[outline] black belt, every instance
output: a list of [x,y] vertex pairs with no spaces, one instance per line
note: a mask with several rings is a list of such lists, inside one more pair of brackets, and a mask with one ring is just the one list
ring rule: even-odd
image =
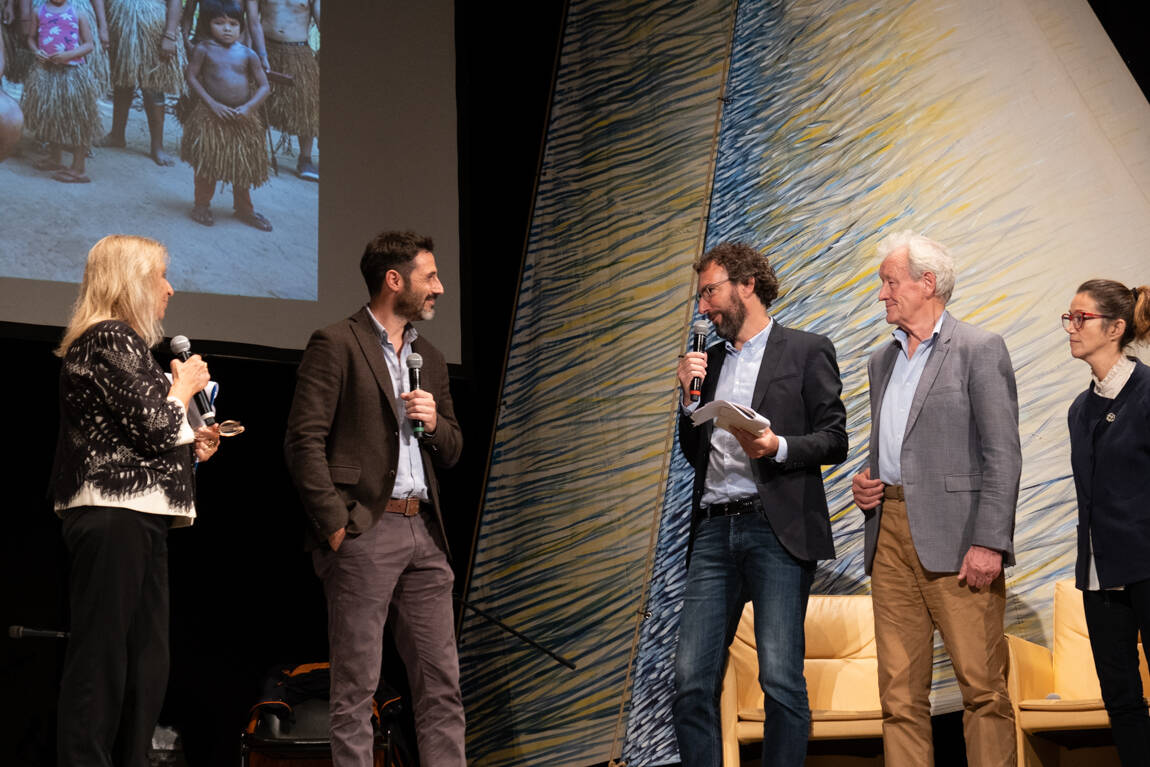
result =
[[700,509],[703,518],[708,519],[719,516],[731,516],[749,513],[755,513],[763,511],[762,500],[757,496],[727,502],[711,504]]

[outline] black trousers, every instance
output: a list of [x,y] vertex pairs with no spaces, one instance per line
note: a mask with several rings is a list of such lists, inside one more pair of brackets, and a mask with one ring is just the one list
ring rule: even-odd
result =
[[163,703],[169,671],[169,605],[166,537],[169,517],[110,507],[80,507],[64,512],[63,533],[71,564],[70,584],[71,634],[67,647],[58,708],[58,764],[62,767],[147,767],[150,741]]
[[1123,767],[1150,766],[1150,719],[1140,677],[1137,645],[1140,630],[1144,649],[1150,655],[1150,580],[1129,584],[1121,591],[1084,591],[1084,607],[1094,660],[1105,705],[1111,721],[1112,733]]

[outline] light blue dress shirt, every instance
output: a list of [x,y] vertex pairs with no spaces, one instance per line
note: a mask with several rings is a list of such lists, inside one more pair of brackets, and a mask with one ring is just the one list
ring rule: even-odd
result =
[[907,348],[908,334],[901,328],[894,330],[892,334],[900,349],[885,390],[882,402],[879,427],[879,478],[887,485],[902,485],[901,452],[910,410],[918,384],[937,339],[943,319],[948,314],[944,311],[935,323],[931,336],[920,343],[912,357],[908,357]]
[[379,336],[392,384],[394,398],[399,408],[400,433],[397,472],[391,496],[395,498],[417,497],[423,500],[428,500],[427,486],[418,439],[414,433],[412,421],[406,417],[403,410],[404,402],[400,398],[401,393],[409,390],[407,385],[406,362],[411,352],[411,344],[419,336],[416,330],[410,323],[405,327],[401,346],[398,353],[390,341],[387,332],[368,308],[368,315]]
[[[750,459],[732,434],[723,429],[714,428],[712,432],[710,453],[701,505],[706,506],[757,496],[757,492]],[[773,323],[773,318],[761,331],[743,344],[742,348],[737,350],[731,342],[726,342],[726,356],[718,379],[714,398],[752,407],[753,396],[765,349]],[[779,448],[774,460],[781,462],[786,460],[787,446],[784,438],[779,437]],[[686,411],[693,412],[694,405]]]

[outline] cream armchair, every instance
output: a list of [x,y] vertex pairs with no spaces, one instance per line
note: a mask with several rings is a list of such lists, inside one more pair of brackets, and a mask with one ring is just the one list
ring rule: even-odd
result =
[[[878,691],[876,651],[871,596],[815,596],[810,597],[805,623],[806,647],[804,668],[812,717],[811,740],[881,737],[882,717]],[[745,607],[730,650],[722,686],[720,709],[724,767],[739,767],[739,745],[762,741],[765,714],[762,691],[758,682],[758,668],[753,625],[753,607],[749,602]]]
[[[1015,716],[1019,764],[1055,767],[1061,763],[1061,750],[1057,744],[1040,736],[1042,732],[1109,728],[1110,723],[1102,701],[1099,683],[1094,666],[1081,596],[1071,580],[1055,583],[1052,624],[1053,632],[1053,650],[1007,633],[1009,653],[1008,688]],[[1143,689],[1150,693],[1150,680],[1143,651],[1139,645]],[[1108,752],[1109,757],[1117,764],[1116,756]]]

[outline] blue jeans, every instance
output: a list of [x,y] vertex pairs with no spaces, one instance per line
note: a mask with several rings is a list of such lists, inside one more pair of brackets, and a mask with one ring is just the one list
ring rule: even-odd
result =
[[720,767],[722,762],[719,711],[722,675],[727,652],[748,598],[754,605],[756,642],[766,715],[762,748],[762,765],[801,767],[805,758],[811,721],[803,667],[805,646],[804,620],[815,564],[796,559],[784,549],[762,513],[750,513],[704,520],[698,525],[689,567],[679,630],[676,660],[676,690],[673,705],[673,719],[683,767]]

